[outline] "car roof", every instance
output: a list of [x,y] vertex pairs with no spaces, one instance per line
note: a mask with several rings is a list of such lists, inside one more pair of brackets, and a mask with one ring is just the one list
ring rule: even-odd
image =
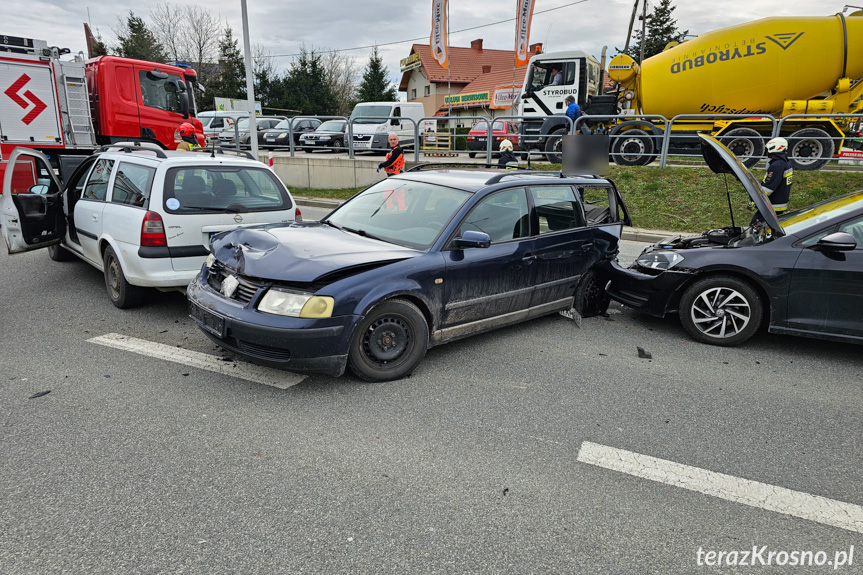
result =
[[587,184],[591,185],[602,184],[610,184],[609,180],[601,177],[587,175],[583,176],[562,176],[560,172],[549,172],[526,170],[488,169],[490,168],[473,169],[457,168],[455,169],[430,169],[418,171],[408,171],[394,177],[398,179],[405,179],[455,188],[471,192],[476,192],[494,184],[531,185],[565,184],[572,185]]
[[263,167],[263,163],[238,155],[221,153],[211,154],[207,152],[193,152],[173,150],[165,150],[141,146],[143,147],[134,147],[114,148],[94,153],[91,157],[95,157],[123,161],[128,160],[141,161],[153,165],[158,165],[164,162],[169,162],[173,165],[195,165],[208,164],[256,167]]

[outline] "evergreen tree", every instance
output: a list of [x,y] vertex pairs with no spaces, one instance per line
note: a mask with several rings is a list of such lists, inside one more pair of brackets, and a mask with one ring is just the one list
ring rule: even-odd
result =
[[154,35],[146,26],[143,20],[131,11],[125,22],[117,33],[119,44],[115,51],[120,56],[155,62],[164,62],[166,58],[163,48]]
[[219,69],[206,86],[207,92],[205,98],[210,99],[215,97],[239,99],[246,99],[246,89],[245,66],[243,56],[239,48],[237,39],[233,37],[232,29],[228,25],[219,41]]
[[[669,42],[683,42],[689,30],[680,31],[677,27],[677,22],[672,16],[676,7],[671,4],[671,0],[660,0],[659,4],[654,8],[653,13],[647,16],[646,27],[646,40],[644,44],[644,58],[646,59],[654,55],[661,53]],[[642,39],[640,29],[636,35],[635,43],[631,45],[627,53],[636,60],[640,58]]]
[[360,102],[384,101],[394,101],[398,100],[396,87],[389,82],[387,70],[383,63],[383,60],[378,51],[376,45],[370,55],[369,61],[363,73],[363,78],[360,84],[358,95]]
[[338,105],[337,100],[326,80],[326,73],[322,61],[322,56],[313,49],[309,49],[304,46],[300,50],[299,56],[294,59],[284,81],[284,87],[282,91],[285,105],[277,106],[288,109],[299,110],[302,114],[313,115],[335,115]]

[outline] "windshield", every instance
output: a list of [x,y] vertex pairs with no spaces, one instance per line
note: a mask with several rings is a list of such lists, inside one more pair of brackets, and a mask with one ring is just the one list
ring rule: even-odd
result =
[[351,117],[352,123],[363,124],[380,124],[386,122],[392,111],[391,106],[382,105],[378,106],[356,106]]
[[823,201],[789,213],[778,219],[787,234],[805,235],[809,230],[832,218],[854,211],[863,207],[863,190],[842,196]]
[[345,126],[346,122],[341,120],[330,120],[322,123],[317,129],[317,131],[327,131],[342,132],[345,130]]
[[275,125],[273,129],[283,129],[287,130],[289,127],[289,122],[287,119],[283,120],[282,120]]
[[436,185],[397,179],[389,179],[378,183],[362,192],[334,212],[325,222],[343,229],[406,247],[426,251],[433,245],[443,229],[469,197],[470,193]]
[[240,212],[269,211],[287,209],[293,207],[284,187],[271,171],[263,168],[237,167],[194,167],[170,168],[166,174],[164,202],[167,211],[174,213]]

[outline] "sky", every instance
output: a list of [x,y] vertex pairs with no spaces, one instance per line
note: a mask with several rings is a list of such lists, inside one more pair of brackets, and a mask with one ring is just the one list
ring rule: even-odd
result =
[[[425,38],[417,43],[428,43],[432,0],[341,0],[311,1],[289,0],[247,0],[251,43],[260,45],[274,55],[277,69],[286,69],[302,44],[322,49],[346,49],[377,44],[395,84],[400,79],[399,60],[408,56],[412,42],[384,45],[393,42]],[[148,21],[149,11],[160,2],[150,0],[99,2],[91,0],[1,0],[0,5],[0,34],[45,40],[50,44],[86,52],[82,23],[87,22],[110,44],[115,41],[118,16],[125,17],[131,10]],[[536,0],[530,39],[531,43],[542,42],[544,51],[582,49],[599,57],[603,45],[607,45],[609,58],[615,54],[615,47],[623,47],[634,0],[584,0],[574,4],[574,0]],[[772,16],[825,16],[841,12],[845,2],[798,0],[724,0],[718,3],[699,0],[674,0],[674,15],[680,28],[696,35],[720,28]],[[515,25],[512,21],[463,32],[456,31],[515,18],[517,0],[450,0],[450,45],[469,47],[471,40],[482,38],[486,49],[513,49]],[[209,0],[205,3],[185,0],[170,0],[173,5],[200,4],[231,25],[242,49],[241,0]],[[370,49],[364,48],[345,52],[355,58],[360,69],[367,63]]]

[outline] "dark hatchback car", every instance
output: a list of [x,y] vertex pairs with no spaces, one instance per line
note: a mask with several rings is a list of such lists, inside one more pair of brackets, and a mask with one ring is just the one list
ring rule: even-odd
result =
[[288,148],[290,145],[290,140],[293,139],[295,146],[299,145],[301,135],[315,131],[321,125],[321,121],[315,118],[292,118],[281,121],[262,134],[262,145],[266,148]]
[[659,317],[678,311],[683,328],[695,339],[705,343],[728,346],[746,342],[765,322],[770,332],[863,343],[863,190],[832,199],[777,217],[757,180],[727,148],[712,137],[701,135],[703,156],[714,172],[731,174],[742,184],[765,220],[748,227],[733,226],[706,231],[698,236],[669,238],[646,248],[629,270],[612,261],[604,264],[602,274],[608,280],[607,293],[616,301]]
[[622,225],[630,223],[628,213],[613,183],[605,179],[525,171],[450,169],[427,170],[422,166],[373,185],[344,203],[320,222],[257,227],[213,237],[210,258],[187,290],[191,315],[206,334],[221,347],[255,361],[301,371],[316,371],[340,376],[348,366],[365,380],[392,380],[411,374],[429,347],[574,307],[583,316],[604,312],[609,302],[591,271],[596,264],[616,257]]
[[322,123],[313,131],[304,133],[299,136],[300,147],[306,152],[311,152],[316,149],[320,149],[337,152],[345,150],[344,143],[346,140],[347,122],[344,120],[328,120]]

